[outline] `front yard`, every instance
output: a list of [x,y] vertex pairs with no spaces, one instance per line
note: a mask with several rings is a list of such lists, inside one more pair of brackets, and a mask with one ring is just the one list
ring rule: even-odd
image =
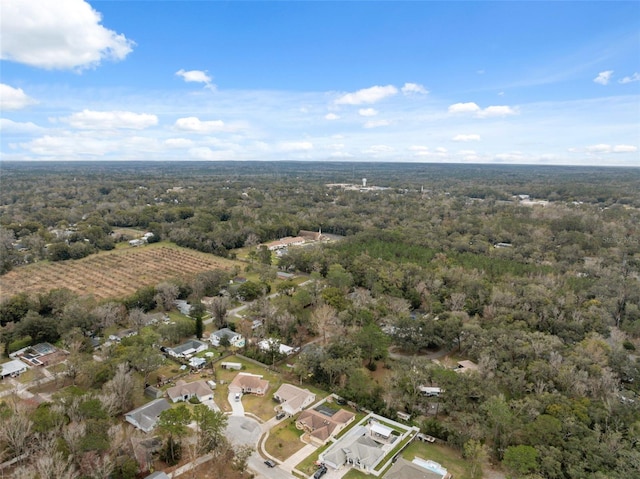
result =
[[305,445],[300,439],[303,433],[303,431],[296,428],[294,419],[288,418],[279,424],[271,430],[268,438],[265,444],[265,448],[269,454],[282,461],[286,459],[304,447]]

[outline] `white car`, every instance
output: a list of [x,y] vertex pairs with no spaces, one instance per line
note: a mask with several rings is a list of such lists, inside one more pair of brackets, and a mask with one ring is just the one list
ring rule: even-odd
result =
[[235,396],[235,401],[239,402],[241,397],[241,394],[240,393],[236,393]]

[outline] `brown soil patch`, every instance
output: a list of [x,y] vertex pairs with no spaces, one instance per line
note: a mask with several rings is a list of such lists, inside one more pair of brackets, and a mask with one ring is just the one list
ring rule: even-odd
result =
[[115,250],[94,255],[78,260],[70,260],[62,262],[33,264],[16,269],[0,277],[0,301],[21,292],[34,293],[45,293],[53,289],[66,288],[81,296],[92,295],[98,299],[122,298],[132,294],[141,287],[155,285],[165,280],[176,278],[188,279],[201,272],[216,269],[230,270],[238,262],[215,256],[165,244]]

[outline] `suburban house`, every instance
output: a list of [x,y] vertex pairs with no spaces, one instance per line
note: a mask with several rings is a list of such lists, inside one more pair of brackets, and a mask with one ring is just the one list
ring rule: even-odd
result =
[[168,401],[164,397],[150,402],[141,407],[129,412],[125,414],[125,420],[137,428],[147,433],[153,430],[161,413],[171,407]]
[[450,479],[452,476],[447,470],[438,463],[430,460],[426,460],[416,457],[412,461],[408,461],[402,458],[398,458],[394,464],[384,476],[384,479]]
[[289,384],[284,383],[274,394],[273,397],[279,404],[275,409],[277,411],[281,411],[285,413],[289,416],[292,416],[300,412],[315,401],[316,395],[308,390]]
[[3,379],[7,377],[16,377],[23,373],[27,371],[28,367],[27,365],[18,359],[15,359],[5,363],[0,364],[0,377]]
[[47,366],[60,360],[62,360],[62,355],[67,353],[61,351],[50,343],[44,342],[18,350],[10,355],[10,359],[19,359],[26,363],[29,366]]
[[243,347],[245,344],[245,338],[240,334],[235,332],[228,328],[223,328],[211,334],[209,339],[212,345],[218,347],[222,339],[222,338],[226,337],[229,341],[229,345],[236,347]]
[[458,361],[457,366],[454,370],[457,373],[467,373],[471,371],[478,371],[478,365],[472,361],[468,360],[461,360],[463,361]]
[[174,387],[172,387],[167,390],[167,394],[170,400],[174,403],[181,401],[187,401],[193,397],[196,397],[199,401],[212,400],[214,393],[205,381],[198,381],[187,383],[185,381],[179,380]]
[[285,237],[275,241],[265,244],[270,251],[274,251],[286,248],[290,246],[299,246],[304,244],[306,240],[303,237],[300,236],[296,237]]
[[206,359],[198,357],[193,357],[189,359],[189,366],[194,369],[201,369],[205,367],[206,363]]
[[118,332],[109,336],[108,340],[115,342],[119,342],[123,339],[125,338],[134,336],[138,334],[136,330],[130,329],[126,329]]
[[273,347],[277,348],[279,354],[285,355],[289,355],[295,352],[296,348],[286,345],[280,343],[279,340],[273,338],[270,338],[259,341],[257,344],[258,348],[266,352],[272,351]]
[[264,380],[262,376],[249,373],[241,373],[243,372],[237,374],[233,380],[229,385],[229,392],[233,393],[252,394],[260,395],[261,396],[265,394],[269,387],[269,381]]
[[324,445],[329,438],[338,433],[354,420],[355,414],[342,409],[335,411],[325,407],[319,407],[318,409],[306,410],[301,413],[296,422],[296,427],[301,430],[304,430],[308,435],[312,443],[319,445]]
[[363,427],[357,427],[353,434],[351,434],[339,442],[340,446],[336,447],[332,446],[322,455],[321,460],[326,464],[337,470],[343,466],[352,467],[366,471],[372,471],[377,464],[384,458],[386,451],[382,446],[368,435],[362,432]]
[[194,355],[200,352],[208,350],[208,345],[204,342],[197,340],[193,339],[173,348],[166,348],[166,352],[170,355],[177,358],[189,358]]
[[422,395],[428,397],[438,397],[442,394],[442,389],[439,387],[433,387],[420,385],[418,388]]

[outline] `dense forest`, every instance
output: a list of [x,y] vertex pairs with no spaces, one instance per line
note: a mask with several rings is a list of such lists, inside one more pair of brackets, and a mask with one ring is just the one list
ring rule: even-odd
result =
[[[294,365],[295,376],[394,419],[398,411],[408,413],[422,430],[461,450],[470,462],[491,458],[513,477],[560,479],[640,477],[640,238],[640,169],[611,168],[345,163],[228,163],[2,163],[0,201],[0,270],[3,274],[36,262],[71,261],[116,248],[132,238],[113,231],[130,228],[153,233],[150,241],[163,242],[245,262],[244,271],[260,276],[229,296],[221,296],[232,275],[217,270],[140,289],[134,296],[102,302],[52,287],[47,294],[13,296],[0,304],[0,324],[5,353],[43,341],[72,345],[74,384],[88,391],[113,389],[127,371],[145,376],[158,357],[151,346],[160,340],[171,342],[193,333],[188,323],[175,322],[113,351],[105,363],[89,362],[89,338],[116,324],[136,327],[146,313],[170,309],[176,297],[197,305],[202,297],[215,296],[210,312],[222,327],[231,301],[252,300],[247,319],[263,321],[263,335],[303,347]],[[342,240],[290,249],[277,258],[257,248],[261,243],[320,229],[323,234],[340,236]],[[477,363],[478,373],[458,374],[446,363],[428,359],[434,350]],[[307,275],[309,283],[274,282],[276,270]],[[436,400],[419,393],[422,385],[438,386],[445,392]],[[376,382],[369,373],[384,368],[388,381]],[[110,451],[108,437],[102,433],[99,451]],[[230,325],[252,335],[246,325]],[[265,295],[274,290],[281,294],[269,300]],[[131,404],[117,404],[119,413]]]

